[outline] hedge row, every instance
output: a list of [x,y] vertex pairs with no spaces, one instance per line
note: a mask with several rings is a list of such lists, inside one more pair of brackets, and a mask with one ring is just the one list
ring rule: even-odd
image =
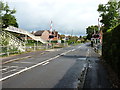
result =
[[118,25],[110,30],[109,30],[105,33],[103,35],[103,48],[102,53],[104,60],[106,60],[107,63],[110,64],[110,65],[113,69],[116,73],[117,71],[117,73],[120,79],[120,24]]

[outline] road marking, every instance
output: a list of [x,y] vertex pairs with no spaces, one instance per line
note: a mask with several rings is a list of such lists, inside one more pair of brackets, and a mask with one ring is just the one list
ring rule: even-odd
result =
[[75,49],[71,50],[73,51],[77,50]]
[[80,48],[81,48],[81,46],[77,47]]
[[5,66],[6,68],[0,70],[1,71],[6,71],[7,69],[14,68],[18,68],[18,66]]
[[12,67],[16,68],[20,66],[8,66],[11,68]]
[[8,72],[16,71],[18,69],[16,68],[17,69],[10,70],[6,72],[2,73],[3,74],[10,73]]
[[7,68],[0,69],[0,71],[5,70],[6,70],[10,67],[8,66],[3,66]]
[[86,58],[89,56],[90,50],[88,49],[86,53]]
[[7,68],[0,69],[0,71],[3,71],[4,69],[4,71],[11,68],[17,68],[19,66],[3,66]]
[[41,54],[41,55],[45,54],[45,52],[39,54]]
[[80,60],[86,60],[86,56],[84,59],[84,57],[82,58],[77,58]]
[[6,64],[11,62],[20,60],[21,59],[30,58],[32,56],[27,56],[25,57],[19,58],[10,60],[2,63],[2,64]]
[[47,63],[42,64],[43,66],[49,63],[50,62],[45,62]]
[[[44,64],[48,62],[61,56],[62,55],[58,55],[54,57],[39,63],[29,67],[27,67],[17,72],[5,77],[1,78],[0,81],[2,81],[12,77],[19,74],[29,70],[36,67]],[[73,50],[70,50],[64,53],[68,53]],[[62,52],[62,54],[63,54],[63,53]]]
[[15,63],[20,63],[31,64],[37,64],[33,62],[12,62]]

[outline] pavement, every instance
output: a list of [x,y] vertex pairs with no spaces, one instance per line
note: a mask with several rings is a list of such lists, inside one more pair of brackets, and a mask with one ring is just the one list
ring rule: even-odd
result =
[[100,60],[99,55],[97,55],[95,56],[96,53],[92,50],[91,49],[90,57],[88,57],[88,63],[89,61],[87,73],[85,80],[84,87],[82,88],[112,88],[112,85],[109,80],[108,73],[104,66],[102,64]]
[[[52,50],[42,51],[32,52],[11,57],[4,59],[3,58],[3,64],[0,70],[2,71],[2,77],[0,80],[2,83],[2,87],[5,88],[95,88],[102,88],[104,87],[109,88],[110,86],[109,81],[107,78],[107,74],[103,67],[103,66],[100,65],[99,61],[99,57],[100,55],[95,52],[94,51],[90,46],[90,43],[84,43],[86,44],[82,44],[75,46],[67,47],[65,48]],[[5,64],[4,62],[6,62],[10,60],[15,60]],[[15,59],[17,58],[21,58],[23,59],[16,60]],[[23,57],[27,57],[28,58],[23,58]]]

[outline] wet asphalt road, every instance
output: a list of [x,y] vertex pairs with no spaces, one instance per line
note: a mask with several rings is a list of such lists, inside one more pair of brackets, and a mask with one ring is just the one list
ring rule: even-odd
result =
[[[37,53],[33,55],[29,55],[32,57],[30,58],[25,59],[17,61],[16,61],[3,65],[4,70],[2,72],[3,80],[2,83],[2,87],[5,88],[77,88],[78,82],[77,84],[78,79],[80,76],[81,72],[88,62],[86,59],[87,58],[91,58],[94,62],[94,59],[98,59],[99,55],[94,52],[89,46],[87,42],[86,44],[82,44],[75,46],[65,48],[57,50],[50,51],[46,51],[45,53],[41,55],[42,54]],[[87,78],[85,83],[85,87],[89,87],[88,83],[91,83],[91,80],[88,79],[90,78]],[[18,73],[22,70],[24,71],[22,73]],[[6,79],[3,79],[6,77],[10,77]],[[40,63],[42,62],[43,62],[46,61],[45,63]],[[39,62],[40,64],[38,65]],[[18,74],[16,74],[17,72]],[[89,80],[90,82],[88,82]],[[34,66],[36,67],[33,67]],[[28,69],[29,68],[31,69]]]

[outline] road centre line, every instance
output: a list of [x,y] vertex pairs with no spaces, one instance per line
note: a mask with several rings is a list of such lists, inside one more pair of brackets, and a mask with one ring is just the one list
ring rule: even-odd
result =
[[[48,62],[61,56],[62,55],[58,55],[54,57],[39,63],[34,65],[30,67],[26,67],[26,68],[19,71],[8,76],[1,78],[0,81],[2,81],[12,77],[19,74],[29,70],[36,67],[44,64]],[[65,52],[66,55],[68,53],[73,50],[68,50],[70,51]],[[63,53],[62,52],[62,54],[63,54]]]
[[45,62],[47,63],[42,64],[43,66],[49,63],[50,62]]
[[47,61],[43,61],[43,62],[37,64],[27,68],[21,70],[17,72],[5,77],[0,79],[0,81],[2,81],[14,76],[26,71],[36,67],[46,62]]

